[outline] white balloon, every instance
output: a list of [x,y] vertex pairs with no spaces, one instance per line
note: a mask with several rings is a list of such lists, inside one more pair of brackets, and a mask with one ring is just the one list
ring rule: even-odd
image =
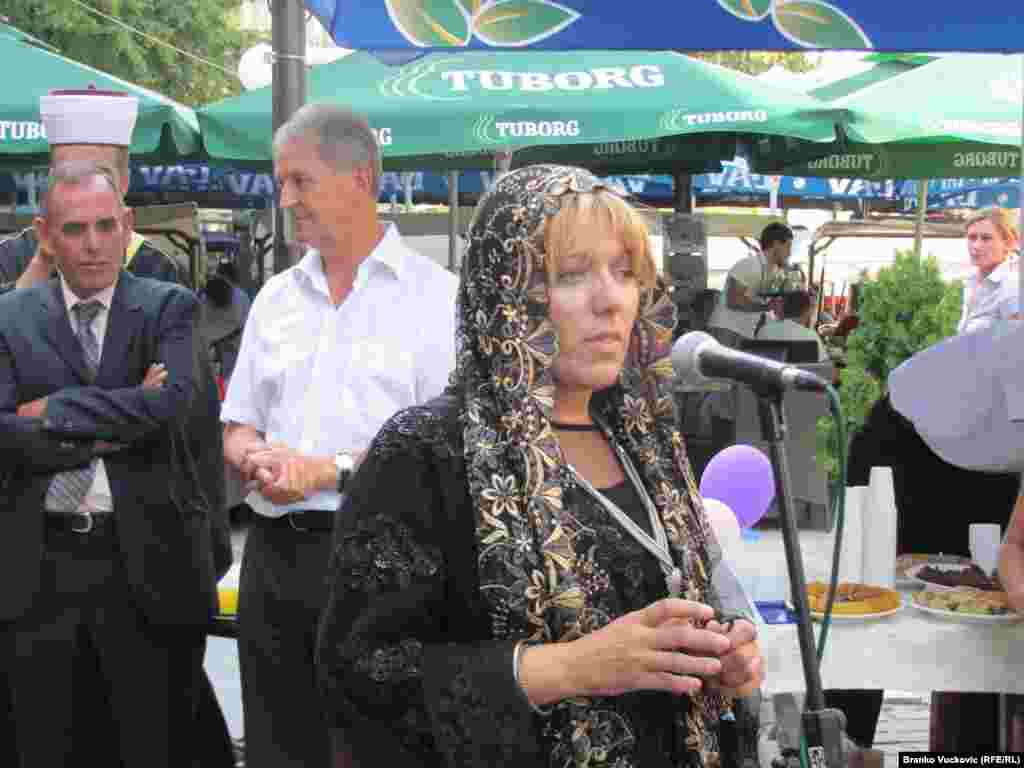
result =
[[704,497],[703,505],[711,527],[724,553],[742,542],[741,530],[735,513],[727,504],[716,499]]

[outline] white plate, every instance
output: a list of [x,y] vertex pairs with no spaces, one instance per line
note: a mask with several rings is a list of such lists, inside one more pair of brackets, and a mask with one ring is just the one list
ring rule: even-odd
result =
[[[901,605],[897,607],[886,611],[874,613],[862,614],[840,614],[833,612],[831,619],[832,623],[859,623],[884,618],[892,615],[901,611],[903,606]],[[817,621],[822,621],[824,617],[824,613],[815,612],[810,612],[811,618]]]
[[914,608],[924,613],[947,620],[965,623],[1000,624],[1016,623],[1024,619],[1024,615],[1013,612],[997,615],[974,614],[933,608],[918,604],[912,597],[908,600]]

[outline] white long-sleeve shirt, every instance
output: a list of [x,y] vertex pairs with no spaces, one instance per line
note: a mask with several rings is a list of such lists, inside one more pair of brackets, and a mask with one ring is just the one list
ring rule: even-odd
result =
[[[425,402],[442,393],[454,364],[456,276],[404,245],[394,224],[389,226],[377,247],[359,266],[352,290],[338,307],[332,303],[321,256],[311,249],[297,265],[270,279],[258,294],[249,313],[237,362],[222,407],[222,421],[248,425],[263,433],[268,442],[281,442],[306,455],[330,456],[340,450],[365,451],[385,421],[402,408]],[[274,505],[255,492],[247,499],[255,512],[274,518],[296,509],[335,510],[340,499],[335,491],[320,491],[307,500],[291,505]]]

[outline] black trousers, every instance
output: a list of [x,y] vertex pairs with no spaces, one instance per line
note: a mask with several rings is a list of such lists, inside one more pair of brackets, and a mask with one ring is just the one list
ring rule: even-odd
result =
[[256,515],[247,538],[240,576],[238,615],[238,639],[244,716],[244,731],[247,768],[327,768],[332,762],[331,734],[316,684],[314,656],[317,625],[326,597],[326,576],[331,536],[329,531],[295,531],[286,524]]
[[[99,702],[95,692],[104,688],[100,685],[102,678],[97,668],[83,663],[78,666],[74,682],[75,694],[75,716],[72,739],[74,765],[121,768],[125,765],[121,758],[117,723],[108,699],[105,706]],[[235,756],[229,730],[212,684],[204,670],[200,670],[197,694],[195,723],[190,733],[192,761],[184,764],[182,768],[235,768]],[[17,765],[16,759],[9,763],[0,762],[2,766]]]
[[9,665],[13,658],[13,650],[11,644],[11,634],[6,624],[0,624],[0,766],[16,766],[18,758],[16,743],[16,729],[14,723],[8,673]]
[[97,717],[108,708],[112,714],[121,764],[127,768],[177,767],[191,764],[198,685],[205,646],[205,628],[170,628],[153,626],[136,607],[111,527],[87,535],[48,530],[42,566],[40,591],[30,612],[9,626],[11,661],[8,670],[20,768],[40,768],[77,763],[76,753],[91,747],[106,749],[107,745],[95,743],[101,734],[73,726]]

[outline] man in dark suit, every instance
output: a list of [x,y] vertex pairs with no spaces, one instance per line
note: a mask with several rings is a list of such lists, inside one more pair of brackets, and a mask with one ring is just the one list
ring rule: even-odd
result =
[[[116,180],[106,168],[90,164],[71,164],[53,168],[45,213],[36,225],[61,273],[48,283],[0,297],[0,432],[9,456],[0,499],[7,523],[0,544],[0,622],[7,622],[15,657],[9,677],[22,767],[66,765],[76,707],[83,702],[70,685],[83,659],[98,659],[103,690],[95,690],[96,701],[109,700],[118,724],[121,759],[125,766],[183,766],[190,758],[197,687],[181,682],[196,679],[205,647],[205,633],[217,602],[207,503],[192,470],[183,425],[195,400],[205,396],[195,332],[196,298],[185,289],[133,276],[121,268],[131,232],[131,214],[123,205]],[[192,421],[189,429],[207,429],[212,440],[218,424]]]
[[[67,93],[54,92],[41,97],[40,108],[51,149],[51,163],[89,161],[108,166],[116,172],[122,194],[127,194],[130,179],[129,148],[137,114],[137,99],[128,95],[91,91]],[[215,562],[218,576],[223,576],[231,566],[232,554],[220,434],[213,441],[201,430],[189,429],[185,432],[195,438],[190,446],[210,509]],[[46,282],[54,275],[54,266],[33,226],[11,237],[0,239],[0,294]],[[231,740],[210,680],[204,675],[199,682],[201,694],[197,746],[203,768],[232,768],[234,763]],[[188,283],[186,272],[172,258],[134,232],[125,255],[125,268],[135,275],[183,285]],[[113,741],[114,725],[108,707],[94,707],[89,718],[76,721],[76,760],[106,764],[111,758],[106,749]],[[14,762],[16,754],[5,669],[0,659],[0,766]],[[191,418],[219,420],[220,403],[210,364],[204,358],[202,365],[208,391],[206,402],[196,400]],[[5,638],[0,624],[0,649]]]

